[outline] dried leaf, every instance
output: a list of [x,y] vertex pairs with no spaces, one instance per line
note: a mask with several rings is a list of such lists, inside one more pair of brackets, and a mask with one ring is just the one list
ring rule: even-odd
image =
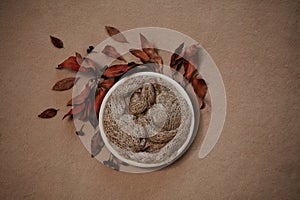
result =
[[91,151],[92,157],[94,157],[98,155],[101,151],[104,146],[104,143],[102,139],[99,131],[97,131],[95,135],[92,137],[91,142]]
[[176,62],[180,57],[181,59],[180,53],[181,55],[184,45],[184,43],[180,44],[179,46],[172,55],[171,57],[170,66],[171,68],[175,69],[176,67]]
[[79,65],[81,65],[83,61],[83,59],[81,55],[82,54],[80,54],[76,52],[75,54],[76,56],[76,60]]
[[71,105],[78,105],[84,103],[88,98],[91,91],[91,86],[90,88],[89,84],[86,84],[85,88],[83,89],[79,95],[73,98],[71,102],[68,102],[68,104],[71,103]]
[[116,83],[116,79],[112,78],[110,79],[104,79],[102,82],[101,80],[100,87],[106,90],[108,90]]
[[130,49],[130,51],[129,49],[130,53],[139,58],[140,58],[140,60],[144,63],[149,62],[150,59],[148,55],[143,51],[136,49]]
[[40,114],[39,113],[38,117],[43,118],[51,118],[55,116],[56,116],[58,109],[50,108],[48,109],[47,109]]
[[205,105],[203,101],[203,99],[204,99],[207,92],[207,85],[205,81],[203,80],[205,79],[201,79],[199,75],[196,76],[195,75],[191,82],[194,90],[196,94],[199,98],[201,101],[202,99],[202,104],[201,109],[203,109]]
[[62,40],[61,40],[58,38],[50,35],[50,38],[53,45],[58,48],[63,48],[63,44]]
[[74,71],[87,72],[91,72],[91,69],[89,68],[84,67],[80,67],[81,63],[78,62],[82,62],[82,58],[80,54],[78,53],[76,53],[76,56],[72,56],[68,57],[68,58],[58,65],[57,69],[61,69],[66,68],[70,69]]
[[106,77],[117,77],[122,75],[134,67],[135,66],[131,66],[127,64],[123,64],[119,65],[113,65],[109,67],[104,71],[103,76]]
[[59,91],[64,91],[72,88],[74,85],[76,81],[76,78],[74,77],[68,77],[70,78],[66,78],[59,81],[52,87],[52,90]]
[[96,117],[98,118],[100,108],[103,100],[106,94],[105,90],[104,90],[100,88],[100,89],[98,93],[95,97],[94,105],[94,109]]
[[113,27],[109,26],[105,26],[105,28],[109,36],[110,36],[116,41],[123,43],[128,43],[128,42],[124,35],[117,29]]
[[117,51],[114,47],[110,45],[106,45],[102,51],[102,53],[110,57],[126,62],[126,61]]
[[79,120],[86,121],[88,119],[92,106],[91,107],[91,102],[89,101],[88,100],[83,111],[80,117],[79,116]]
[[184,59],[183,64],[184,68],[184,72],[183,76],[189,81],[190,81],[192,77],[196,70],[195,66],[190,62]]
[[83,103],[79,105],[76,105],[65,114],[62,119],[64,119],[69,116],[73,116],[78,114],[82,112],[84,110],[85,106],[85,104]]

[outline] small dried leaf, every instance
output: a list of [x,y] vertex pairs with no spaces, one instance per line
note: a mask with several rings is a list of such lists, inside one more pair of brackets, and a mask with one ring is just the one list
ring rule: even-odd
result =
[[82,104],[74,106],[73,108],[68,111],[69,112],[65,114],[62,119],[64,119],[69,116],[73,116],[78,114],[82,112],[84,110],[85,106],[85,105],[83,102]]
[[48,109],[47,109],[40,114],[39,113],[38,117],[43,118],[51,118],[55,116],[56,116],[58,109],[50,108]]
[[203,109],[205,105],[203,101],[206,95],[207,91],[207,85],[205,81],[203,80],[205,79],[201,79],[199,75],[196,76],[195,75],[191,82],[193,87],[196,94],[202,102],[201,110],[202,109]]
[[92,137],[91,142],[91,151],[92,157],[94,157],[98,155],[101,151],[104,146],[104,143],[102,139],[99,131],[97,131],[95,135]]
[[111,79],[107,79],[103,80],[100,84],[101,88],[106,89],[104,90],[108,90],[116,83],[116,79],[112,78]]
[[130,49],[130,51],[129,49],[130,53],[139,58],[140,58],[140,60],[144,63],[149,62],[150,59],[148,55],[143,51],[136,49]]
[[134,66],[135,65],[131,66],[127,64],[122,64],[120,65],[113,65],[109,67],[104,71],[103,76],[106,77],[117,77],[122,75],[134,67]]
[[88,47],[87,52],[88,54],[92,52],[94,48],[94,46],[89,46],[89,49]]
[[54,46],[58,48],[63,48],[63,44],[62,40],[59,39],[59,38],[52,36],[50,36],[51,41]]
[[117,29],[113,27],[109,26],[105,26],[105,28],[109,36],[110,36],[116,41],[123,43],[128,43],[128,42],[124,35]]
[[189,81],[190,81],[192,77],[196,70],[195,66],[190,62],[184,59],[183,63],[184,69],[184,74],[183,76]]
[[59,91],[64,91],[72,88],[74,85],[76,81],[76,78],[74,77],[68,77],[70,78],[66,78],[59,81],[52,87],[52,90]]
[[114,47],[110,45],[106,45],[102,51],[102,53],[110,57],[126,62],[126,61],[117,51]]
[[79,62],[82,62],[82,58],[80,54],[78,53],[76,53],[76,56],[72,56],[68,57],[68,58],[58,65],[57,69],[61,69],[66,68],[70,69],[74,71],[86,72],[90,72],[93,71],[89,68],[84,67],[80,67],[81,63]]
[[100,87],[99,93],[96,95],[94,103],[94,109],[96,117],[98,118],[100,108],[103,100],[106,94],[106,92],[102,89]]
[[81,65],[83,61],[83,59],[81,55],[82,54],[80,54],[76,52],[75,54],[76,56],[76,60],[79,65]]
[[90,88],[89,84],[86,84],[85,88],[83,89],[79,95],[73,98],[71,102],[68,102],[68,104],[71,103],[71,105],[78,105],[84,103],[88,98],[91,91],[91,86]]
[[171,57],[170,66],[171,68],[175,69],[176,63],[176,62],[180,57],[181,59],[180,53],[181,55],[184,45],[184,43],[180,44],[179,46],[172,55]]

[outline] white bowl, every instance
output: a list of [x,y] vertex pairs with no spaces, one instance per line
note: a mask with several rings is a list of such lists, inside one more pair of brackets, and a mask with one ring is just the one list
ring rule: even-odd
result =
[[[103,100],[100,110],[99,115],[99,126],[101,135],[104,142],[109,151],[116,157],[120,160],[133,166],[145,168],[154,168],[159,167],[166,166],[170,164],[180,157],[187,149],[191,143],[194,129],[195,120],[193,107],[190,99],[184,88],[180,85],[174,80],[169,77],[168,76],[153,72],[139,72],[125,77],[117,82],[108,92]],[[123,84],[128,80],[136,77],[141,75],[161,78],[165,81],[169,82],[175,87],[177,91],[186,101],[190,109],[191,116],[190,129],[187,138],[181,147],[176,150],[171,158],[159,163],[147,163],[139,162],[126,158],[119,154],[119,153],[110,143],[105,133],[103,123],[103,117],[105,106],[109,98],[116,88],[122,84]]]

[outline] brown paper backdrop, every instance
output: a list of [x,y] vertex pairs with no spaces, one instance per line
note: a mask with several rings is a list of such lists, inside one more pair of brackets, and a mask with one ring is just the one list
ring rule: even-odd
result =
[[[300,136],[300,88],[299,1],[199,1],[195,0],[173,1],[121,1],[117,0],[93,1],[9,1],[0,1],[1,29],[1,47],[0,90],[1,94],[0,115],[0,199],[173,199],[297,199],[300,195]],[[228,102],[226,123],[219,141],[209,156],[202,160],[198,160],[199,146],[193,146],[183,158],[168,168],[149,174],[129,174],[113,171],[90,157],[78,138],[74,134],[74,125],[69,121],[61,121],[62,114],[68,110],[63,105],[71,96],[71,91],[58,93],[50,90],[53,83],[71,73],[54,69],[57,64],[76,51],[84,53],[88,45],[95,45],[107,38],[103,26],[112,25],[124,30],[137,27],[154,26],[170,28],[184,33],[199,41],[210,54],[218,66],[224,80]],[[61,109],[57,117],[46,121],[36,117],[46,107],[55,107]],[[53,47],[49,41],[49,34],[63,38],[66,48],[59,50]]]

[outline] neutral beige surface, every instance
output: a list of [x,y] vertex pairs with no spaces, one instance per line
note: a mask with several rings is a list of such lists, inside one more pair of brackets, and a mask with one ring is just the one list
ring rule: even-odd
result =
[[[176,1],[76,1],[9,1],[0,2],[1,28],[1,48],[0,89],[1,93],[0,116],[0,199],[173,199],[300,199],[300,105],[300,47],[299,34],[300,3],[296,1],[201,1],[194,0]],[[223,77],[226,89],[228,102],[226,122],[220,140],[208,157],[203,160],[197,159],[199,147],[194,145],[182,159],[166,169],[148,174],[129,174],[113,171],[90,157],[78,138],[74,134],[74,125],[69,121],[61,121],[62,114],[68,110],[63,105],[71,96],[71,91],[57,93],[50,90],[53,83],[71,73],[54,69],[56,65],[75,51],[84,52],[88,45],[96,45],[107,37],[103,29],[104,25],[113,25],[124,31],[135,27],[154,26],[170,28],[185,33],[200,42],[210,54],[218,66]],[[49,106],[62,109],[56,117],[47,121],[37,118],[37,114]],[[49,42],[50,33],[64,39],[65,48],[61,50],[55,49]]]

